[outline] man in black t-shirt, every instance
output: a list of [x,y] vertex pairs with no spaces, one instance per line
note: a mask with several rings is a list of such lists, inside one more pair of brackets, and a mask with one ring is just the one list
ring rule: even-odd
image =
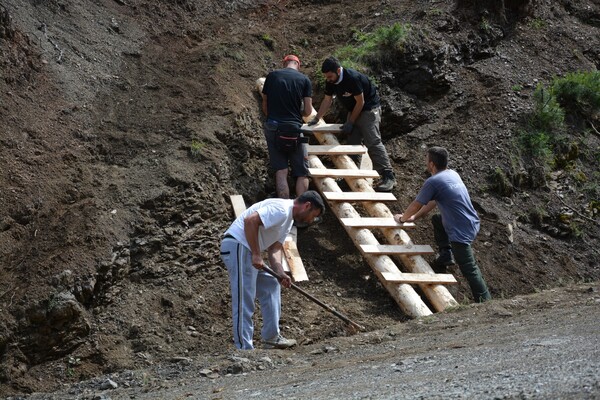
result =
[[[308,117],[312,111],[312,86],[310,80],[303,74],[299,72],[300,61],[296,55],[288,55],[283,60],[283,69],[273,71],[267,75],[262,91],[262,109],[267,117],[264,131],[269,153],[271,167],[275,170],[276,196],[284,199],[290,198],[290,191],[287,180],[288,174],[288,163],[291,168],[292,177],[296,179],[295,192],[298,197],[308,189],[308,158],[306,146],[301,140],[293,142],[294,135],[302,136],[299,132],[303,122],[302,116]],[[282,135],[288,142],[282,144]]]
[[374,168],[382,177],[375,190],[385,192],[391,191],[394,187],[396,182],[392,167],[385,147],[382,142],[379,127],[381,116],[380,101],[376,87],[367,76],[357,71],[342,67],[336,58],[330,57],[323,62],[321,70],[326,80],[325,95],[317,114],[311,121],[310,125],[316,124],[330,109],[334,97],[338,98],[348,113],[346,121],[342,127],[342,132],[348,135],[348,143],[354,145],[364,143],[372,160]]

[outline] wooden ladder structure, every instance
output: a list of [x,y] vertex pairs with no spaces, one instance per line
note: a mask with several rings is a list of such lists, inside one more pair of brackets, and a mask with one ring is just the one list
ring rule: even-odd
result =
[[[377,171],[359,169],[349,156],[363,154],[363,159],[368,158],[365,146],[340,145],[334,134],[340,132],[341,124],[321,124],[314,126],[303,125],[302,130],[311,130],[320,145],[308,145],[310,174],[316,187],[321,193],[378,278],[405,314],[412,317],[430,316],[432,312],[420,296],[411,285],[418,285],[436,312],[458,304],[444,285],[458,283],[452,274],[436,274],[422,255],[434,253],[429,245],[414,245],[405,230],[415,228],[413,223],[399,224],[393,219],[393,215],[384,202],[397,200],[392,193],[379,193],[374,191],[371,185],[372,179],[378,176]],[[337,184],[335,178],[344,178],[352,192],[343,192]],[[389,244],[381,244],[372,232],[372,229],[380,229]],[[327,169],[318,156],[329,156],[336,169]],[[369,216],[361,216],[351,203],[360,202]],[[407,272],[402,272],[394,260],[398,261]]]

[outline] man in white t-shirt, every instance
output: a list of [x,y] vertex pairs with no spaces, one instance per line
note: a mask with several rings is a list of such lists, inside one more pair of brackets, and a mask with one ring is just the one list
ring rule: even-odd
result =
[[228,271],[232,296],[233,330],[235,346],[239,349],[253,349],[253,316],[256,297],[260,302],[263,321],[261,335],[264,348],[287,348],[296,344],[296,340],[283,338],[280,333],[279,322],[281,310],[280,283],[272,276],[261,270],[264,264],[261,252],[267,250],[270,267],[280,276],[284,277],[281,281],[281,285],[287,288],[291,287],[291,280],[285,273],[281,264],[283,243],[295,222],[309,224],[325,210],[322,198],[316,191],[308,190],[294,200],[274,198],[262,201],[251,206],[236,219],[225,233],[221,246],[221,257]]

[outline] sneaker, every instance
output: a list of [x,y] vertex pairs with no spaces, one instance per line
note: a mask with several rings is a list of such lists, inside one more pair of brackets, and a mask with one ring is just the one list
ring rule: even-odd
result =
[[396,180],[394,175],[393,172],[389,171],[384,171],[383,176],[379,183],[375,188],[375,191],[380,192],[390,192],[394,188],[396,184]]
[[293,339],[286,339],[280,334],[275,337],[267,340],[262,340],[264,350],[265,349],[286,349],[295,346],[297,342]]

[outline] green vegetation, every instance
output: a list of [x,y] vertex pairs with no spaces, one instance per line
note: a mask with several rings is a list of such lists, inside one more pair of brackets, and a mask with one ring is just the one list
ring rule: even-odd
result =
[[390,26],[384,26],[379,28],[373,32],[367,33],[363,33],[359,31],[355,31],[353,37],[355,43],[350,44],[337,50],[334,54],[342,63],[344,66],[355,69],[364,70],[366,65],[383,65],[393,60],[398,53],[402,53],[411,33],[411,26],[407,24],[396,23]]
[[523,86],[518,84],[514,85],[510,88],[515,92],[518,93],[522,91],[523,90]]
[[275,41],[270,35],[265,33],[265,34],[262,35],[260,39],[262,40],[266,47],[273,51],[275,47]]
[[202,142],[203,141],[192,140],[190,147],[190,150],[192,157],[197,158],[201,156],[202,154],[203,149],[206,147],[206,143]]
[[490,31],[491,27],[491,25],[487,18],[483,17],[482,18],[480,22],[480,29],[486,32]]
[[529,23],[528,25],[532,28],[537,30],[541,30],[547,27],[547,22],[540,18],[533,18]]
[[[583,121],[583,127],[595,128],[592,121],[596,118],[600,110],[600,71],[580,72],[567,74],[564,78],[555,78],[547,89],[540,83],[534,93],[534,111],[528,116],[526,126],[520,130],[518,136],[518,143],[523,155],[543,164],[546,168],[570,168],[582,155],[580,149],[581,137],[576,137],[574,141],[567,136],[567,119],[577,127],[579,121]],[[570,131],[571,137],[576,136],[574,131]]]

